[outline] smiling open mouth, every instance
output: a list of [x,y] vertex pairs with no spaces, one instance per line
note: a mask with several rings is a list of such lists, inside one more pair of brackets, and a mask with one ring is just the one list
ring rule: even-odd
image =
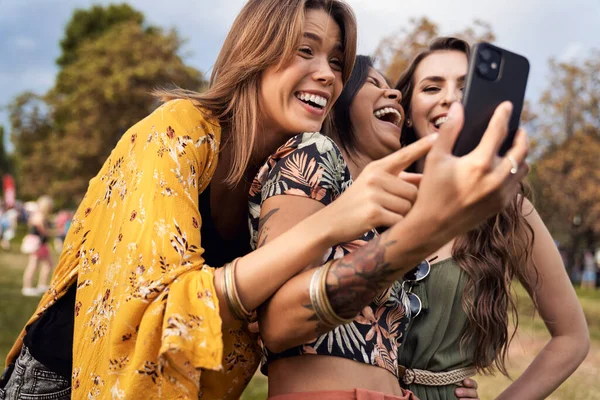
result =
[[387,107],[376,110],[374,113],[375,117],[382,121],[389,122],[399,127],[401,126],[402,120],[402,116],[400,112],[394,108],[388,107]]
[[324,109],[327,104],[327,99],[321,96],[302,92],[298,92],[295,96],[301,101],[307,104],[312,107],[316,108],[320,110]]
[[445,115],[436,118],[430,122],[437,128],[440,128],[444,123],[448,121],[448,117]]

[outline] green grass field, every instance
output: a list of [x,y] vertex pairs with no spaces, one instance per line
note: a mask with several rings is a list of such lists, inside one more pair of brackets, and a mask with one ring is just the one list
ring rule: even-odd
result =
[[[0,250],[0,356],[3,361],[16,336],[36,307],[40,298],[29,298],[21,296],[22,273],[28,258],[18,252],[18,240],[15,240],[11,251]],[[592,348],[585,362],[550,398],[557,400],[600,400],[600,328],[600,291],[577,291],[588,322],[592,339]],[[514,378],[520,374],[543,346],[549,337],[541,320],[532,316],[533,307],[524,290],[519,290],[520,325],[517,337],[513,342],[510,352],[510,373]],[[502,376],[478,376],[480,399],[492,399],[510,384],[510,380]],[[245,400],[257,400],[266,398],[267,386],[265,377],[257,374],[241,398]]]
[[[594,291],[586,291],[576,290],[586,316],[592,340],[592,345],[589,355],[580,367],[549,399],[560,400],[600,400],[600,330],[600,290]],[[550,336],[547,332],[542,320],[534,315],[534,307],[525,290],[519,287],[517,291],[519,298],[519,329],[510,349],[509,373],[513,379],[521,374],[545,344]],[[510,385],[511,380],[501,375],[495,376],[479,376],[475,377],[479,385],[479,395],[482,400],[493,399],[505,388]],[[245,391],[242,400],[261,400],[267,398],[267,381],[265,377],[258,373]]]

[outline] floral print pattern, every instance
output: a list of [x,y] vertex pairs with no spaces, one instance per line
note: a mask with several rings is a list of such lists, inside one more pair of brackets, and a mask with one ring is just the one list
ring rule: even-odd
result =
[[[272,196],[281,195],[290,195],[306,197],[320,202],[325,205],[329,204],[339,197],[352,183],[350,173],[340,151],[333,141],[320,133],[304,133],[291,139],[266,161],[253,181],[249,201],[251,234],[253,250],[257,247],[258,229],[262,203]],[[314,354],[339,356],[383,368],[398,377],[398,347],[401,343],[408,320],[402,300],[404,295],[400,283],[397,283],[381,294],[355,318],[353,322],[336,328],[310,342],[279,354],[272,353],[263,346],[263,373],[267,373],[268,362],[283,357]],[[332,248],[324,255],[322,262],[340,258],[364,245],[377,235],[376,231],[371,231],[354,241],[337,245]]]
[[[197,398],[202,388],[203,398],[224,398],[219,394],[214,396],[204,383],[205,371],[222,371],[223,360],[232,350],[223,347],[223,335],[230,349],[239,341],[251,340],[244,335],[221,331],[221,321],[213,283],[214,270],[203,262],[200,233],[199,194],[208,186],[216,168],[221,129],[216,122],[205,119],[204,114],[189,100],[175,100],[164,104],[125,133],[96,177],[91,180],[87,193],[74,217],[49,290],[43,297],[29,324],[65,294],[70,285],[77,284],[74,328],[72,398],[109,398],[118,399],[141,398]],[[227,376],[221,373],[210,381],[211,385],[229,388],[235,398],[241,393],[247,375],[253,373],[251,345],[238,350],[250,352],[247,364],[237,363]],[[9,362],[17,355],[22,345],[24,330],[8,356]]]

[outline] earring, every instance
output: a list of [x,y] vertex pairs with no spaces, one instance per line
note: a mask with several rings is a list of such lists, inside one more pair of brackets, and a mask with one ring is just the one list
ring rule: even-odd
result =
[[411,119],[407,119],[406,122],[406,126],[408,127],[412,127],[412,121]]

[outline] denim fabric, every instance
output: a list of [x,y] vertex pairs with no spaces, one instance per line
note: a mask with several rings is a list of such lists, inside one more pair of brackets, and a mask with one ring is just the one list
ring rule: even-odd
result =
[[3,381],[0,385],[0,400],[65,400],[70,399],[71,390],[69,381],[62,376],[56,373],[51,371],[31,356],[26,346],[23,346],[22,350],[19,356],[16,360],[12,372],[8,371],[7,375]]

